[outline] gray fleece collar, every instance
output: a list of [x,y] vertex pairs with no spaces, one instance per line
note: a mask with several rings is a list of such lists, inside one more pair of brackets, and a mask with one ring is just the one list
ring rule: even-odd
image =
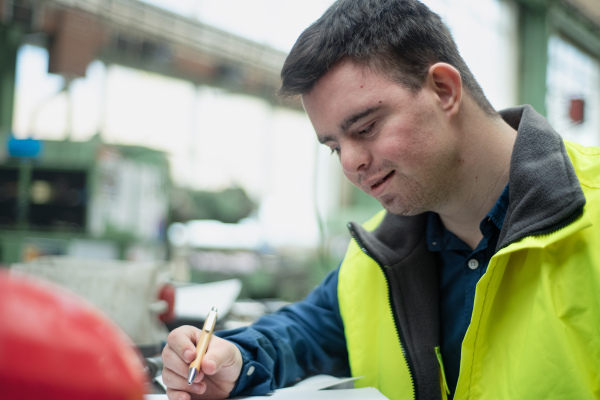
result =
[[512,154],[509,178],[509,205],[504,226],[500,234],[498,248],[502,248],[513,242],[530,235],[548,233],[565,226],[581,215],[586,201],[572,164],[566,150],[562,137],[550,126],[548,122],[529,105],[512,108],[500,112],[505,121],[519,131]]

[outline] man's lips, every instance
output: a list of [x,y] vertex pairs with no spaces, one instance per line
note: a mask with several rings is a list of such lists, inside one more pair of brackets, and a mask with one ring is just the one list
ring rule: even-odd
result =
[[395,172],[395,170],[393,170],[390,172],[382,178],[373,183],[368,183],[368,188],[369,186],[370,190],[373,190],[377,188],[393,175]]

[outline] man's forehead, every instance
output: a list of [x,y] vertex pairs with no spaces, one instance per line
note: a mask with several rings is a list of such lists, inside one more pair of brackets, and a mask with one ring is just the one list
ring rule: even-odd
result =
[[[364,79],[371,73],[375,73],[366,64],[347,58],[348,59],[343,59],[334,64],[327,72],[316,81],[312,89],[309,93],[314,92],[314,90],[325,85],[333,83],[337,83],[337,80],[345,80],[350,77],[355,80]],[[350,82],[344,81],[345,85]]]
[[332,99],[339,93],[346,93],[352,91],[353,86],[362,87],[360,82],[367,77],[367,73],[364,69],[365,67],[351,60],[345,60],[337,63],[318,80],[309,92],[301,96],[301,100],[304,107],[307,112],[307,103],[326,102]]

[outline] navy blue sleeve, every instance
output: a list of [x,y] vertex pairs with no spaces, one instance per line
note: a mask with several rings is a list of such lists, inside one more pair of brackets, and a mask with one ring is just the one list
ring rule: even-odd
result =
[[303,300],[285,307],[273,314],[264,316],[249,327],[217,332],[216,335],[231,341],[240,348],[243,359],[242,371],[231,396],[246,395],[261,395],[296,382],[309,376],[322,373],[339,376],[349,376],[350,373],[343,324],[340,314],[337,293],[339,267],[328,274],[326,278]]

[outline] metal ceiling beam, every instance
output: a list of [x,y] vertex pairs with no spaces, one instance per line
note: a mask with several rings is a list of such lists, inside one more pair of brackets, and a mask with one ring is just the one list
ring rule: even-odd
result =
[[[120,64],[187,80],[200,84],[211,85],[264,98],[277,104],[276,92],[280,84],[279,73],[287,54],[283,52],[189,18],[137,0],[0,0],[0,17],[4,20],[9,20],[14,16],[6,14],[7,4],[31,8],[30,32],[43,34],[47,40],[40,41],[38,36],[30,36],[33,44],[41,44],[56,52],[50,56],[63,57],[53,71],[67,75],[81,71],[81,66],[72,67],[76,57],[81,61],[81,54],[93,50],[91,57],[110,63]],[[93,30],[97,30],[97,34],[89,34]]]

